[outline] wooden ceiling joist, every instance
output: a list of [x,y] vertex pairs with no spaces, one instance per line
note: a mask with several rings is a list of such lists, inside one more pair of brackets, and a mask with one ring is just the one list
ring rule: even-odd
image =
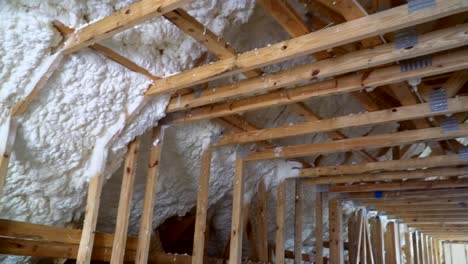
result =
[[[447,189],[429,190],[407,191],[384,191],[378,193],[380,198],[384,200],[389,199],[391,200],[396,199],[401,199],[424,198],[428,198],[436,196],[451,197],[456,197],[465,196],[468,191],[468,188],[459,188],[455,189]],[[373,192],[358,192],[354,193],[346,193],[344,198],[354,200],[358,200],[374,199],[376,194]]]
[[468,181],[467,177],[462,179],[435,180],[425,181],[418,181],[396,182],[383,183],[365,184],[348,185],[338,186],[334,186],[330,188],[330,192],[345,192],[378,191],[401,190],[413,190],[430,189],[451,188],[464,187],[468,187]]
[[330,131],[352,127],[396,121],[409,120],[428,117],[437,115],[441,115],[468,111],[468,97],[460,97],[447,100],[448,107],[446,111],[440,113],[431,111],[430,103],[418,104],[373,112],[361,114],[336,117],[331,119],[326,119],[273,128],[269,128],[222,136],[216,146],[247,143],[265,140],[270,140]]
[[380,211],[393,210],[398,210],[402,212],[419,211],[425,211],[432,210],[443,211],[460,210],[464,210],[468,209],[468,205],[462,204],[458,204],[456,205],[432,205],[431,207],[415,205],[400,205],[396,206],[390,205],[380,205],[375,207]]
[[[147,93],[147,95],[155,95],[165,93],[173,92],[179,89],[210,81],[275,63],[296,57],[324,50],[365,38],[386,33],[443,17],[466,11],[468,10],[468,3],[457,0],[437,0],[435,6],[408,13],[408,5],[401,6],[325,29],[259,49],[241,54],[234,58],[225,59],[156,81],[154,83]],[[371,28],[364,25],[373,25]]]
[[441,140],[462,137],[468,135],[468,124],[460,124],[458,130],[454,131],[446,131],[439,127],[415,130],[398,132],[387,134],[373,135],[342,140],[312,144],[296,145],[254,152],[245,158],[247,161],[251,161],[267,159],[276,159],[283,158],[302,157],[317,154],[324,154],[354,150],[354,149],[371,148],[390,146],[394,146],[432,140]]
[[236,101],[209,105],[180,112],[169,115],[169,119],[173,123],[187,122],[208,119],[262,109],[273,106],[289,104],[313,98],[341,93],[356,91],[370,87],[375,87],[391,83],[394,83],[413,78],[418,78],[450,72],[468,67],[468,49],[463,49],[445,54],[434,55],[432,59],[432,66],[411,71],[401,72],[400,66],[396,65],[375,69],[369,72],[353,74],[331,80],[320,82],[299,87],[281,90],[242,99]]
[[64,43],[63,52],[66,54],[72,53],[95,43],[99,41],[110,37],[116,34],[153,18],[158,17],[164,14],[182,6],[190,2],[190,0],[142,0],[120,10],[113,14],[86,26],[78,30]]
[[266,92],[284,87],[301,83],[313,80],[320,80],[342,74],[370,68],[388,63],[429,54],[462,46],[468,41],[468,36],[463,33],[467,30],[468,25],[462,25],[462,26],[431,32],[419,37],[418,44],[409,50],[401,49],[395,49],[392,43],[382,45],[372,49],[364,49],[335,58],[328,59],[292,68],[282,71],[257,77],[231,84],[224,85],[203,91],[199,96],[187,95],[172,99],[167,108],[167,112],[175,112],[218,102],[230,99],[254,95],[257,93]]
[[418,158],[403,160],[389,160],[369,163],[355,164],[332,166],[309,168],[301,170],[300,177],[314,177],[332,175],[354,174],[384,171],[395,171],[411,169],[418,169],[449,166],[459,166],[468,164],[468,159],[463,159],[458,155],[453,154],[451,155],[432,156],[423,158]]
[[346,175],[339,175],[329,176],[310,178],[303,179],[304,183],[309,184],[343,184],[348,183],[367,182],[384,181],[388,180],[419,179],[425,179],[435,177],[443,177],[458,176],[463,175],[468,173],[465,168],[455,168],[444,167],[440,168],[436,168],[421,170],[399,171],[384,172],[372,173],[366,173]]

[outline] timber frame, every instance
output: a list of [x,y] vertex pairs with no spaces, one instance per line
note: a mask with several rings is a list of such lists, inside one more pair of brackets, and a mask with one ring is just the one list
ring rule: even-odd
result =
[[[435,0],[427,6],[418,8],[394,0],[372,1],[372,6],[362,7],[358,1],[292,0],[307,3],[313,20],[306,22],[286,0],[257,0],[258,4],[290,35],[291,39],[241,54],[182,9],[190,0],[143,0],[76,31],[58,22],[53,24],[67,39],[49,60],[49,67],[28,96],[14,107],[8,120],[8,137],[0,140],[0,189],[4,185],[19,119],[65,57],[84,48],[89,48],[154,81],[145,94],[149,97],[172,93],[163,125],[152,130],[154,144],[151,148],[139,237],[128,237],[127,233],[137,155],[141,146],[139,137],[129,143],[119,203],[116,231],[113,235],[95,232],[103,181],[104,165],[90,181],[83,229],[69,229],[4,220],[0,220],[0,254],[76,259],[78,263],[89,263],[93,260],[120,263],[127,261],[138,263],[224,263],[237,264],[249,258],[257,262],[284,263],[286,258],[294,259],[294,263],[305,261],[324,262],[323,246],[329,247],[329,263],[402,263],[404,255],[407,263],[442,263],[442,243],[468,242],[468,149],[459,140],[468,136],[468,97],[466,93],[468,77],[468,0]],[[150,250],[153,209],[155,204],[161,146],[164,139],[164,126],[209,119],[230,130],[202,152],[192,256],[179,256]],[[169,77],[159,77],[98,42],[158,16],[163,16],[206,47],[219,60]],[[234,166],[232,222],[226,257],[207,258],[205,244],[207,240],[208,194],[212,153],[222,146],[256,143],[257,148],[251,153],[238,153]],[[302,163],[299,175],[282,175],[289,178],[278,185],[275,245],[268,244],[268,230],[265,212],[267,190],[263,182],[258,186],[259,222],[257,238],[250,244],[254,249],[250,257],[242,256],[243,237],[248,219],[243,199],[245,164],[274,159],[285,159]],[[360,103],[365,113],[324,119],[312,111],[304,102],[309,99],[334,95],[348,93]],[[246,121],[240,114],[285,104],[291,112],[303,118],[303,123],[271,128],[260,128]],[[303,192],[307,188],[315,189],[315,229],[314,256],[304,255],[302,234],[304,202]],[[295,183],[295,202],[294,251],[287,251],[284,245],[286,184]],[[347,137],[341,129],[398,121],[400,128],[397,132],[356,137]],[[326,155],[341,152],[355,153],[362,163],[320,166],[306,158],[315,155]],[[313,56],[314,62],[268,74],[261,72],[261,67],[306,55]],[[284,146],[275,142],[279,139],[302,136],[314,133],[326,133],[331,141],[309,144]],[[403,48],[399,47],[398,32],[415,27],[418,31],[417,42]],[[348,221],[348,242],[343,236],[343,203],[351,203],[358,207]],[[241,73],[247,78],[235,83],[208,88],[208,82]],[[432,153],[423,157],[412,146],[423,143]],[[324,236],[324,215],[328,209],[328,242]],[[368,211],[378,211],[377,217],[368,218]],[[404,234],[404,247],[400,243],[400,233]],[[132,122],[132,114],[125,122]],[[116,136],[104,145],[110,145]]]

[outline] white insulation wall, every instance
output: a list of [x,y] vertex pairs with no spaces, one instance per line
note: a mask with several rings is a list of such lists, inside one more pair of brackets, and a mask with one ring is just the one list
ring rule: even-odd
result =
[[[72,223],[81,223],[87,189],[91,156],[97,141],[110,133],[115,126],[123,126],[123,116],[138,111],[136,120],[125,127],[111,148],[106,169],[108,180],[104,187],[98,224],[98,231],[113,232],[122,173],[118,169],[122,162],[127,143],[153,126],[165,115],[164,111],[168,101],[168,96],[159,96],[148,102],[143,102],[143,94],[150,83],[147,78],[131,71],[88,49],[67,57],[31,105],[21,121],[10,163],[5,189],[0,198],[0,218],[11,219],[43,224],[62,226]],[[12,106],[28,94],[35,74],[61,40],[60,34],[52,27],[51,21],[58,20],[68,26],[77,28],[108,15],[134,2],[130,0],[35,0],[19,0],[11,3],[0,1],[0,125],[4,123]],[[207,121],[168,127],[164,135],[160,176],[154,218],[155,226],[170,216],[183,215],[196,205],[200,155],[204,145],[212,135],[218,135],[223,129]],[[147,69],[153,74],[162,77],[192,68],[194,63],[206,50],[163,18],[158,18],[116,35],[103,43]],[[230,41],[235,48],[242,52],[290,38],[261,8],[254,8],[254,0],[196,0],[183,8],[210,29]],[[213,154],[209,201],[213,212],[213,227],[215,232],[210,250],[216,252],[227,240],[230,226],[233,165],[237,148],[226,147],[218,150]],[[247,166],[245,202],[250,202],[261,179],[265,179],[268,192],[268,219],[274,219],[276,204],[276,187],[283,178],[297,174],[299,164],[283,161],[267,161]],[[324,118],[360,112],[362,108],[346,94],[306,102],[310,107]],[[145,177],[145,165],[151,143],[146,133],[142,140],[129,232],[136,235],[141,211]],[[250,113],[243,117],[261,127],[268,127],[303,122],[284,106]],[[312,241],[314,191],[305,187],[304,234],[306,244]],[[395,124],[344,130],[345,134],[352,136],[393,131],[397,128]],[[319,162],[323,165],[359,161],[359,158],[336,154],[326,156]],[[283,144],[309,143],[328,140],[326,135],[319,134],[292,140],[281,140]],[[263,69],[269,72],[312,61],[308,56]],[[287,238],[292,239],[293,214],[287,213]],[[294,208],[293,186],[288,191],[287,204],[288,212]],[[18,258],[4,258],[2,263],[19,263]],[[273,235],[274,224],[270,221],[269,228]]]

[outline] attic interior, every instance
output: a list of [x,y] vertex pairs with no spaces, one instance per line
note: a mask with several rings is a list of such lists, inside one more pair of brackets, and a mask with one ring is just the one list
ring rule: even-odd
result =
[[0,4],[0,153],[0,263],[281,263],[364,263],[459,264],[468,263],[468,0],[115,0],[25,1]]

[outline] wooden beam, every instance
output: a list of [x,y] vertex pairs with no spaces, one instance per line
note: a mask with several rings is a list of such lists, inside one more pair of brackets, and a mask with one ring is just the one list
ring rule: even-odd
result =
[[263,179],[259,182],[258,191],[258,218],[257,216],[258,224],[258,228],[257,232],[258,236],[257,243],[258,248],[257,250],[259,259],[257,260],[260,262],[268,262],[268,238],[267,213],[267,194],[265,188],[266,188]]
[[[154,95],[170,92],[193,85],[225,77],[246,71],[300,56],[324,50],[355,41],[368,37],[393,31],[410,26],[447,16],[468,10],[468,3],[461,2],[458,0],[437,0],[436,6],[419,10],[410,14],[406,5],[398,7],[332,27],[328,28],[253,51],[248,52],[241,54],[235,58],[230,58],[218,61],[212,64],[200,67],[156,81],[153,86],[147,94]],[[362,25],[371,25],[375,25],[372,27],[367,27]],[[340,31],[340,35],[335,33]],[[319,39],[319,42],[313,41]]]
[[344,184],[381,181],[395,180],[420,179],[425,179],[433,177],[454,176],[458,176],[468,174],[465,168],[455,167],[442,167],[440,168],[433,168],[429,169],[388,172],[354,174],[341,176],[337,176],[339,175],[310,178],[305,178],[304,181],[305,184]]
[[[383,191],[378,194],[382,197],[379,199],[386,200],[402,199],[427,198],[431,198],[439,196],[448,198],[453,197],[465,197],[467,192],[468,192],[468,188],[458,188],[456,189],[449,189],[427,190],[405,191]],[[359,200],[375,199],[376,192],[358,192],[354,193],[347,193],[344,198],[347,199],[361,201]]]
[[[295,37],[299,37],[307,34],[311,32],[310,30],[301,17],[287,1],[275,0],[258,0],[257,2],[273,17],[290,36]],[[313,54],[312,56],[318,60],[328,58],[332,55],[325,51],[320,51]]]
[[193,246],[193,253],[192,264],[200,264],[204,263],[205,241],[206,226],[208,205],[209,185],[210,172],[211,168],[212,149],[211,148],[204,150],[201,159],[201,168],[197,201],[197,209],[195,227],[194,241]]
[[125,159],[119,203],[113,245],[112,247],[111,264],[123,263],[126,245],[127,241],[128,225],[133,195],[134,184],[136,173],[136,167],[140,143],[140,139],[138,137],[129,143],[128,147],[128,151]]
[[424,238],[424,234],[420,232],[418,232],[418,245],[419,253],[418,258],[419,256],[419,262],[417,263],[425,264],[425,255]]
[[398,171],[412,169],[418,169],[451,166],[468,165],[468,159],[461,159],[459,155],[452,154],[452,155],[431,156],[423,158],[417,158],[405,160],[390,160],[375,162],[356,164],[329,166],[309,168],[301,170],[300,176],[305,177],[313,177],[350,174],[357,174],[373,172],[390,171]]
[[277,264],[285,264],[285,252],[284,248],[285,238],[284,228],[285,218],[285,201],[286,193],[285,186],[286,182],[284,181],[279,184],[278,188],[277,197],[276,222],[276,237],[275,242],[276,240],[275,258]]
[[404,228],[404,238],[405,242],[404,249],[404,253],[406,260],[405,264],[417,264],[415,263],[414,262],[413,242],[412,237],[412,232],[410,231],[409,230],[407,225],[405,225]]
[[315,263],[318,264],[322,264],[323,262],[323,210],[324,210],[323,206],[325,193],[323,192],[316,192],[315,201],[315,228],[314,232],[315,236]]
[[393,209],[395,210],[385,210],[385,214],[390,215],[396,215],[404,217],[405,216],[411,216],[409,217],[424,215],[430,215],[434,216],[437,215],[441,216],[450,215],[454,216],[455,215],[459,215],[468,216],[468,210],[449,210],[443,211],[435,210],[407,211],[401,211],[397,209]]
[[430,198],[419,198],[397,199],[394,200],[390,199],[382,199],[380,198],[361,200],[362,204],[363,203],[375,205],[412,205],[410,204],[416,205],[439,204],[453,204],[464,203],[468,202],[468,195],[457,197],[439,197],[435,196]]
[[376,207],[380,210],[378,211],[395,210],[400,210],[401,212],[426,211],[439,210],[437,211],[459,210],[463,210],[468,209],[468,205],[462,204],[458,204],[456,205],[433,205],[429,207],[425,206],[413,205],[400,205],[396,206],[392,205],[379,205]]
[[65,54],[70,54],[95,43],[110,37],[116,34],[153,18],[158,17],[179,7],[190,2],[189,0],[142,0],[118,11],[113,14],[88,25],[76,31],[64,44],[63,50]]
[[317,154],[324,154],[347,151],[355,149],[370,148],[393,146],[431,140],[431,141],[438,140],[461,137],[468,135],[468,125],[464,124],[460,124],[457,131],[446,132],[440,127],[398,132],[387,134],[371,135],[364,137],[351,138],[342,140],[312,144],[297,145],[260,151],[254,152],[247,156],[246,160],[250,161],[268,159],[272,159],[300,157]]
[[138,239],[138,243],[135,263],[140,264],[148,263],[148,258],[150,247],[151,235],[153,231],[153,214],[157,190],[157,186],[159,175],[159,167],[162,144],[162,133],[160,127],[155,127],[152,131],[152,135],[151,139],[153,143],[151,147],[149,160],[147,166],[147,174],[145,186],[145,191],[143,203],[143,208],[140,225]]
[[100,203],[100,199],[102,191],[104,178],[104,174],[98,174],[90,179],[86,204],[85,215],[82,234],[79,247],[77,257],[77,264],[86,264],[90,263],[93,249],[97,221]]
[[437,54],[432,57],[432,66],[418,69],[413,71],[401,72],[399,65],[393,65],[375,69],[369,72],[352,74],[337,78],[294,88],[285,89],[229,102],[213,104],[171,114],[169,118],[172,123],[188,122],[236,114],[265,108],[275,106],[295,103],[317,97],[326,96],[341,93],[356,91],[369,87],[377,87],[383,85],[402,81],[413,78],[420,78],[461,69],[468,67],[468,49],[462,49],[460,50],[442,54]]
[[[169,103],[167,110],[169,113],[179,111],[232,99],[249,96],[313,80],[320,80],[342,74],[367,69],[384,64],[429,54],[462,46],[468,39],[464,32],[468,29],[468,24],[457,27],[434,31],[418,37],[418,44],[413,47],[410,52],[404,49],[395,49],[393,43],[385,44],[372,49],[364,49],[335,58],[320,61],[295,67],[289,69],[234,83],[220,86],[205,90],[198,96],[191,94],[184,95],[179,98],[173,98]],[[154,95],[150,87],[145,95]],[[165,79],[161,79],[154,82],[159,82]]]
[[399,182],[391,183],[365,184],[358,185],[342,186],[335,186],[330,188],[330,192],[343,192],[366,191],[405,190],[431,189],[446,188],[468,187],[468,179],[449,179],[447,180],[416,181]]
[[373,249],[375,258],[375,262],[385,264],[384,236],[384,232],[381,218],[378,216],[376,216],[374,221],[371,221],[371,240],[373,243]]
[[244,160],[237,157],[236,162],[234,180],[233,184],[234,188],[233,195],[232,223],[231,228],[230,250],[229,259],[229,264],[240,264],[242,259],[242,241],[243,229],[242,225],[243,213],[242,206],[243,208],[244,186],[244,172],[243,166]]
[[348,116],[350,115],[337,117],[330,119],[326,119],[295,124],[293,125],[271,128],[267,128],[240,133],[231,134],[222,136],[216,146],[247,143],[265,140],[270,140],[288,137],[298,136],[316,133],[333,131],[335,130],[353,127],[397,121],[401,121],[427,117],[443,114],[447,114],[468,111],[468,95],[447,100],[448,107],[446,111],[433,113],[429,103],[425,103],[400,107],[378,111]]
[[387,224],[385,235],[385,249],[386,263],[393,263],[398,264],[401,262],[400,257],[400,244],[398,230],[399,230],[398,225],[398,223],[391,221]]
[[341,201],[333,199],[329,201],[329,225],[330,247],[330,264],[344,264],[344,253],[342,231],[342,214]]
[[295,218],[294,233],[294,264],[302,264],[302,242],[303,220],[303,187],[301,179],[295,179],[295,207],[294,214]]
[[412,262],[414,264],[419,264],[419,253],[420,255],[419,248],[419,238],[418,231],[414,231],[412,232],[411,241],[412,239],[413,253],[414,251]]

